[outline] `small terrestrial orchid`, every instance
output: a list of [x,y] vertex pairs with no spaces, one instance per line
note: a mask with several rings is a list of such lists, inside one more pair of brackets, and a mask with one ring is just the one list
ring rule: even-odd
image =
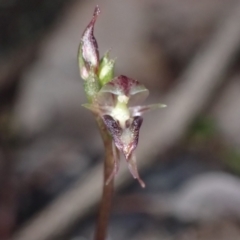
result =
[[119,168],[119,155],[116,150],[117,150],[123,154],[128,164],[128,167],[133,177],[138,180],[141,186],[145,187],[144,183],[139,176],[136,163],[136,158],[134,152],[137,146],[139,137],[139,133],[143,120],[142,116],[146,111],[157,108],[165,107],[166,105],[160,104],[156,104],[144,106],[138,105],[148,96],[149,92],[145,87],[136,80],[130,78],[123,75],[113,78],[114,60],[110,60],[107,53],[100,62],[96,39],[93,34],[93,30],[97,16],[100,12],[98,7],[96,7],[93,17],[83,34],[79,49],[79,61],[81,77],[85,80],[85,91],[88,96],[90,103],[82,105],[89,109],[101,118],[112,138],[113,144],[112,144],[114,155],[114,167],[111,174],[105,183],[107,184],[112,180],[117,173]]

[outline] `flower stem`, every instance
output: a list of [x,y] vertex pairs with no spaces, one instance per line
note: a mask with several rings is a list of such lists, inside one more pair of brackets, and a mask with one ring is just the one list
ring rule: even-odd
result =
[[102,195],[97,223],[96,227],[94,240],[105,240],[107,235],[107,231],[108,225],[111,209],[112,203],[112,199],[114,187],[114,183],[113,179],[107,186],[106,182],[110,175],[112,171],[114,162],[114,155],[112,147],[112,139],[107,130],[104,124],[101,119],[97,117],[97,123],[103,140],[105,151],[104,172],[103,192]]

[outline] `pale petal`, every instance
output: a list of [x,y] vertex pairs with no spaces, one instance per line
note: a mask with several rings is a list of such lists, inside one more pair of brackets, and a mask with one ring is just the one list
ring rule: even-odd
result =
[[129,105],[132,106],[142,103],[148,96],[149,95],[149,91],[142,85],[140,86],[133,87],[133,88],[131,92],[131,96],[129,101]]
[[158,103],[159,104],[153,104],[149,105],[141,106],[130,107],[130,111],[132,116],[140,116],[144,114],[145,112],[156,109],[160,108],[164,108],[168,106],[167,105]]

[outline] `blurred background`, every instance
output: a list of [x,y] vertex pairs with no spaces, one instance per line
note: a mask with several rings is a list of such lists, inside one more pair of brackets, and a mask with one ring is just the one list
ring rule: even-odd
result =
[[85,240],[92,239],[101,189],[101,173],[103,165],[103,146],[91,113],[81,106],[86,100],[77,64],[77,49],[83,31],[91,18],[96,4],[100,5],[101,13],[96,23],[95,32],[101,56],[111,48],[111,58],[116,57],[116,75],[124,74],[143,83],[151,92],[148,103],[160,102],[166,103],[168,107],[145,116],[137,152],[141,178],[146,182],[147,188],[142,190],[137,181],[132,179],[122,158],[121,171],[117,179],[113,210],[110,223],[108,240],[175,240],[215,240],[240,240],[240,88],[240,1],[236,0],[110,0],[0,0],[0,240]]

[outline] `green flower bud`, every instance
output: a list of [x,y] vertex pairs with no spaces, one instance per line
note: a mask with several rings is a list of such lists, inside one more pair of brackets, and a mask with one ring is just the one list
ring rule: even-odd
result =
[[102,86],[104,85],[113,79],[114,71],[115,60],[109,58],[109,52],[107,52],[101,60],[100,63],[99,70],[98,74],[100,82]]

